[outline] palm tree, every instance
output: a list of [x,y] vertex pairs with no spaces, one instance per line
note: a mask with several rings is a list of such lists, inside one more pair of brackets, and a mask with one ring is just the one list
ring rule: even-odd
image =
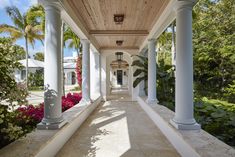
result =
[[82,53],[81,55],[82,49],[82,45],[79,37],[67,26],[64,29],[63,39],[64,43],[64,46],[66,42],[68,43],[68,47],[71,48],[75,48],[75,49],[77,52],[77,60],[76,65],[77,79],[78,83],[81,89],[82,84],[81,82],[82,66]]
[[6,12],[11,19],[13,23],[13,25],[3,24],[0,25],[0,33],[10,33],[10,35],[13,41],[15,41],[23,38],[25,40],[26,58],[26,88],[28,88],[28,44],[31,44],[34,49],[35,40],[39,40],[42,42],[44,35],[43,37],[42,30],[42,25],[38,23],[37,18],[31,18],[33,17],[32,15],[33,13],[29,11],[26,13],[22,14],[17,7],[13,6],[11,7],[6,7]]
[[81,51],[81,45],[80,38],[67,26],[65,29],[63,39],[64,37],[64,46],[66,42],[68,43],[68,47],[71,48],[75,48],[76,52],[77,50],[77,55],[78,57]]

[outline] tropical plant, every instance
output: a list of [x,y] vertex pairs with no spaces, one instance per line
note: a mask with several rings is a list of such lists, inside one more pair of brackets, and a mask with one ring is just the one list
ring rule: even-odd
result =
[[147,88],[148,72],[148,58],[144,56],[138,55],[133,55],[132,57],[136,56],[137,58],[138,56],[138,59],[133,61],[131,66],[134,66],[138,68],[134,71],[133,76],[138,78],[134,79],[133,86],[134,88],[138,86],[137,85],[141,82],[144,81],[145,87],[144,89],[146,94],[147,94]]
[[35,60],[44,61],[44,53],[40,52],[38,52],[33,56]]
[[28,85],[28,58],[29,54],[28,49],[28,44],[31,44],[34,48],[35,40],[40,40],[42,43],[43,37],[41,24],[38,24],[37,18],[28,18],[31,17],[31,12],[29,12],[22,14],[17,7],[13,6],[11,7],[6,7],[6,12],[7,14],[11,19],[13,23],[13,25],[3,24],[0,25],[0,33],[10,33],[10,35],[13,41],[15,41],[22,38],[25,40],[26,58],[26,89]]
[[23,49],[18,46],[16,46],[12,44],[12,40],[8,38],[0,38],[0,79],[0,102],[4,101],[3,100],[8,102],[8,103],[12,104],[13,101],[18,101],[19,104],[25,103],[27,94],[22,86],[18,86],[13,76],[11,75],[13,74],[15,69],[21,69],[22,65],[18,62],[18,58],[23,54],[26,52],[22,52]]
[[71,29],[70,27],[66,26],[65,28],[63,37],[64,41],[64,45],[66,45],[67,42],[69,48],[73,48],[77,51],[77,55],[78,57],[81,51],[82,43],[81,45],[80,39]]
[[214,136],[228,144],[234,147],[235,145],[235,108],[234,104],[229,104],[229,103],[217,100],[210,100],[205,97],[204,97],[200,99],[195,99],[195,119],[201,124],[202,128]]
[[43,69],[39,69],[41,70],[36,70],[35,73],[30,73],[29,78],[29,88],[34,87],[43,87],[44,83],[44,73]]
[[[0,148],[4,146],[14,140],[17,139],[23,135],[23,132],[21,127],[15,124],[15,113],[13,112],[9,112],[8,110],[13,108],[13,102],[19,104],[17,105],[26,104],[27,102],[26,98],[28,94],[26,90],[19,84],[18,86],[17,84],[12,76],[13,72],[14,74],[14,69],[19,69],[22,67],[20,63],[16,61],[25,54],[25,53],[24,49],[19,46],[14,45],[12,44],[12,40],[8,38],[0,38],[0,79],[0,133]],[[4,105],[2,102],[5,101]],[[8,105],[5,104],[7,103]]]
[[235,52],[235,15],[235,1],[231,0],[218,0],[214,1],[210,0],[200,0],[194,8],[195,16],[193,23],[193,30],[194,60],[194,72],[195,88],[197,92],[203,96],[208,96],[208,97],[224,99],[227,98],[223,95],[226,94],[225,88],[229,86],[235,78]]
[[63,37],[64,43],[65,46],[67,42],[68,43],[68,47],[70,48],[74,48],[77,52],[77,56],[76,69],[77,79],[80,89],[82,85],[82,53],[81,55],[82,49],[82,45],[80,41],[80,38],[72,31],[70,27],[66,26],[65,27],[64,33]]
[[[156,81],[157,86],[156,87],[158,92],[157,96],[160,102],[175,98],[174,97],[174,80],[175,82],[174,75],[174,69],[172,65],[168,65],[164,63],[164,60],[160,60],[158,64],[156,62],[157,70],[157,83]],[[148,58],[143,56],[137,55],[133,55],[139,58],[138,59],[133,61],[131,66],[135,66],[138,68],[134,71],[133,76],[136,77],[136,78],[133,83],[133,87],[135,88],[140,82],[144,81],[145,83],[145,87],[144,89],[146,94],[147,94],[147,90],[148,70]]]

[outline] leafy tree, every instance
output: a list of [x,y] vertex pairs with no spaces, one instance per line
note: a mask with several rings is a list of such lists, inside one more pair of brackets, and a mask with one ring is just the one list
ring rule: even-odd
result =
[[12,40],[8,38],[0,38],[0,79],[0,102],[4,100],[5,100],[11,104],[14,102],[12,101],[18,101],[19,104],[22,104],[26,102],[27,91],[25,93],[24,88],[18,87],[13,76],[11,75],[13,74],[15,69],[19,69],[23,67],[22,66],[18,61],[18,59],[22,56],[22,52],[24,54],[23,48],[18,48],[20,47],[12,44]]
[[38,52],[33,56],[35,60],[44,61],[44,53],[40,52]]
[[29,84],[30,88],[35,87],[43,87],[44,83],[44,73],[43,69],[39,69],[41,70],[36,70],[36,72],[34,73],[30,73],[29,78]]
[[17,7],[13,6],[14,7],[6,7],[6,12],[11,19],[13,23],[13,25],[3,24],[0,25],[0,33],[10,33],[10,35],[13,41],[15,41],[22,38],[25,40],[26,56],[26,88],[28,84],[28,55],[29,57],[28,48],[28,44],[31,44],[34,48],[35,40],[39,40],[41,41],[43,40],[42,29],[41,24],[38,23],[37,18],[32,18],[31,14],[33,13],[31,12],[29,12],[22,14]]
[[193,29],[194,37],[193,35],[194,51],[194,71],[195,85],[196,91],[202,95],[205,95],[215,97],[222,96],[225,88],[235,80],[235,40],[235,1],[229,0],[218,0],[214,1],[208,0],[200,0],[194,8],[194,16]]
[[30,22],[28,23],[33,23],[33,24],[38,26],[36,27],[40,27],[41,31],[43,31],[43,34],[45,34],[45,12],[44,8],[40,5],[34,5],[36,6],[31,6],[27,12],[27,20]]

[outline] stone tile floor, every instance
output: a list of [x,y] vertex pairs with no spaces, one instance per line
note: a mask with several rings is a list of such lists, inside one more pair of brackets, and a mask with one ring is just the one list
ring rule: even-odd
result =
[[131,102],[129,97],[124,93],[111,96],[109,101],[101,104],[99,106],[63,147],[57,155],[57,157],[176,157],[180,156],[170,143],[161,132],[154,124],[147,115],[140,107],[136,102]]

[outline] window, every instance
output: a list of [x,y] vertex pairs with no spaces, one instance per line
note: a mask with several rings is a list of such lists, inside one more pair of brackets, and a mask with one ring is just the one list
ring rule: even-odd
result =
[[21,80],[24,80],[26,77],[26,70],[21,70]]

